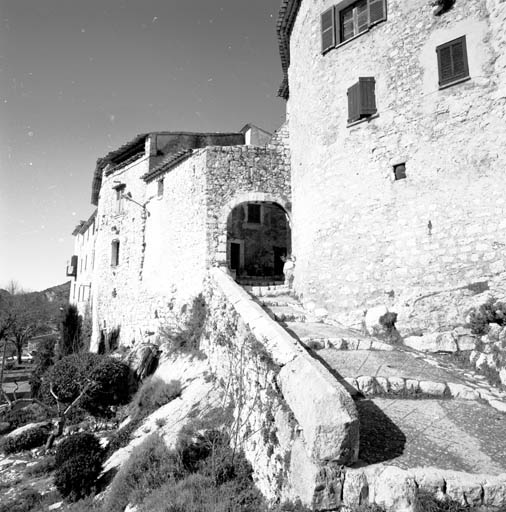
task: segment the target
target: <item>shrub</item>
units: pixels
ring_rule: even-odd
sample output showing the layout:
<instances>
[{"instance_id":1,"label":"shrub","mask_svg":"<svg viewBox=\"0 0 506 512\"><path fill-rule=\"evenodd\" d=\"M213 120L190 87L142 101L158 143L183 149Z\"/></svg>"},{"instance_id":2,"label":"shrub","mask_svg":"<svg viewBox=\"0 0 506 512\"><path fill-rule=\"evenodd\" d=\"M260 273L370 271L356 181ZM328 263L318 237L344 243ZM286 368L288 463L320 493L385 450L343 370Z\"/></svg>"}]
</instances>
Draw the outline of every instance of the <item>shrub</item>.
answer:
<instances>
[{"instance_id":1,"label":"shrub","mask_svg":"<svg viewBox=\"0 0 506 512\"><path fill-rule=\"evenodd\" d=\"M121 468L114 478L104 507L108 512L123 511L128 503L139 503L151 491L159 487L169 480L174 478L180 474L179 465L175 453L168 450L163 440L155 434L146 438L146 440L134 449L128 460Z\"/></svg>"},{"instance_id":2,"label":"shrub","mask_svg":"<svg viewBox=\"0 0 506 512\"><path fill-rule=\"evenodd\" d=\"M40 510L39 506L41 505L42 499L42 495L38 492L33 489L25 489L16 496L16 498L11 501L0 506L0 512L29 512L37 510Z\"/></svg>"},{"instance_id":3,"label":"shrub","mask_svg":"<svg viewBox=\"0 0 506 512\"><path fill-rule=\"evenodd\" d=\"M181 386L179 381L171 381L167 383L161 379L156 377L148 377L144 382L134 397L129 408L129 412L134 421L139 421L147 416L162 406L170 402L181 394Z\"/></svg>"},{"instance_id":4,"label":"shrub","mask_svg":"<svg viewBox=\"0 0 506 512\"><path fill-rule=\"evenodd\" d=\"M495 298L491 297L483 304L478 307L471 310L469 317L470 317L469 325L470 325L472 334L481 335L488 333L490 323L496 323L501 326L506 324L506 303L498 301Z\"/></svg>"},{"instance_id":5,"label":"shrub","mask_svg":"<svg viewBox=\"0 0 506 512\"><path fill-rule=\"evenodd\" d=\"M82 328L82 320L75 305L70 304L66 308L63 314L64 316L61 325L61 334L58 346L58 357L64 357L80 351L82 347L82 338L81 334Z\"/></svg>"},{"instance_id":6,"label":"shrub","mask_svg":"<svg viewBox=\"0 0 506 512\"><path fill-rule=\"evenodd\" d=\"M44 375L43 384L43 401L54 406L55 400L49 392L49 386L52 381L55 394L63 404L71 404L87 386L89 387L79 406L96 416L109 416L111 412L111 406L115 406L128 402L130 387L130 368L125 364L112 358L91 353L84 354L72 354L60 360ZM92 381L92 386L88 385Z\"/></svg>"},{"instance_id":7,"label":"shrub","mask_svg":"<svg viewBox=\"0 0 506 512\"><path fill-rule=\"evenodd\" d=\"M46 420L48 417L46 410L38 404L31 404L25 407L17 409L5 410L0 413L0 421L9 423L9 427L8 431L14 430L29 423L34 423Z\"/></svg>"},{"instance_id":8,"label":"shrub","mask_svg":"<svg viewBox=\"0 0 506 512\"><path fill-rule=\"evenodd\" d=\"M47 456L42 459L33 465L29 467L27 467L25 471L25 475L34 477L43 475L47 475L53 471L56 467L55 462L55 456Z\"/></svg>"},{"instance_id":9,"label":"shrub","mask_svg":"<svg viewBox=\"0 0 506 512\"><path fill-rule=\"evenodd\" d=\"M64 504L62 508L58 508L59 512L102 512L102 508L101 504L93 499L93 497L88 497L74 503Z\"/></svg>"},{"instance_id":10,"label":"shrub","mask_svg":"<svg viewBox=\"0 0 506 512\"><path fill-rule=\"evenodd\" d=\"M82 498L91 493L94 488L95 482L101 471L104 454L104 450L102 449L98 438L89 433L78 433L64 439L58 446L56 451L55 460L57 468L55 475L55 486L64 498L68 498L71 502Z\"/></svg>"},{"instance_id":11,"label":"shrub","mask_svg":"<svg viewBox=\"0 0 506 512\"><path fill-rule=\"evenodd\" d=\"M50 367L54 364L55 348L57 338L52 336L45 339L38 344L34 358L34 368L30 378L30 382L31 396L35 398L39 398L39 393L42 382L42 377L49 367Z\"/></svg>"},{"instance_id":12,"label":"shrub","mask_svg":"<svg viewBox=\"0 0 506 512\"><path fill-rule=\"evenodd\" d=\"M19 452L25 450L29 450L43 445L47 440L49 436L49 426L39 425L23 432L11 438L5 438L3 442L3 450L5 454L10 454Z\"/></svg>"}]
</instances>

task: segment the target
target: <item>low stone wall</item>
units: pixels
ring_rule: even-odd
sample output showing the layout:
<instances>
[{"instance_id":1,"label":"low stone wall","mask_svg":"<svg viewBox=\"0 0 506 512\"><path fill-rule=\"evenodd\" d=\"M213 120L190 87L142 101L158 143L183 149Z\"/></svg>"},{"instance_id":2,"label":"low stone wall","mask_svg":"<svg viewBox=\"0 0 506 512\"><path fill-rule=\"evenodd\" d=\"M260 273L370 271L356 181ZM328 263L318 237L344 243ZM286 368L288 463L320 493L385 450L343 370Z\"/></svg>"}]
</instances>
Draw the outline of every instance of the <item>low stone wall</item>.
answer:
<instances>
[{"instance_id":1,"label":"low stone wall","mask_svg":"<svg viewBox=\"0 0 506 512\"><path fill-rule=\"evenodd\" d=\"M221 268L213 268L205 294L208 311L201 349L207 354L212 369L234 406L234 419L236 427L236 439L253 465L257 484L268 499L292 499L298 497L306 504L314 502L317 476L329 464L348 464L357 460L359 435L358 415L352 398L344 388L321 364L309 356L303 347L282 328Z\"/></svg>"}]
</instances>

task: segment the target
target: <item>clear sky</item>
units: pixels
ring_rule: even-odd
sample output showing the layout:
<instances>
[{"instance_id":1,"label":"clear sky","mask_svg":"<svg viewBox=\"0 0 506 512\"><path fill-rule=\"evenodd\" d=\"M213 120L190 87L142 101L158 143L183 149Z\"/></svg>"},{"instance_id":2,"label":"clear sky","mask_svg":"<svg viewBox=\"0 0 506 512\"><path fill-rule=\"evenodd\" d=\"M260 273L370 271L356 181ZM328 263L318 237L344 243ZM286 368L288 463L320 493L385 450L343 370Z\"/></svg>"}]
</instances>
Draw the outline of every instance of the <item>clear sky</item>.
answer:
<instances>
[{"instance_id":1,"label":"clear sky","mask_svg":"<svg viewBox=\"0 0 506 512\"><path fill-rule=\"evenodd\" d=\"M248 121L272 132L284 121L285 103L275 95L282 78L275 29L280 0L0 0L0 288L13 278L26 289L39 290L66 281L65 266L73 251L72 231L81 219L87 219L93 210L90 200L92 175L96 160L140 133L161 130L214 131L238 131Z\"/></svg>"}]
</instances>

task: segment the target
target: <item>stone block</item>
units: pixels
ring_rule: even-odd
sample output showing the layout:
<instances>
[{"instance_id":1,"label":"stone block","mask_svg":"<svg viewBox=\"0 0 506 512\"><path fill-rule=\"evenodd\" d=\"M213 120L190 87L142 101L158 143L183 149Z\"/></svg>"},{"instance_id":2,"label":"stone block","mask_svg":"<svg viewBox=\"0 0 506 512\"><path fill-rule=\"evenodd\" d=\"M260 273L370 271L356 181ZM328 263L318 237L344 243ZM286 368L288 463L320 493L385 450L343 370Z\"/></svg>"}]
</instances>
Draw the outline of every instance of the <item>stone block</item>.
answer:
<instances>
[{"instance_id":1,"label":"stone block","mask_svg":"<svg viewBox=\"0 0 506 512\"><path fill-rule=\"evenodd\" d=\"M470 387L465 385L454 383L448 382L447 385L450 393L453 398L460 398L468 400L476 400L480 397L479 393Z\"/></svg>"},{"instance_id":2,"label":"stone block","mask_svg":"<svg viewBox=\"0 0 506 512\"><path fill-rule=\"evenodd\" d=\"M405 385L406 387L406 391L411 394L415 394L419 392L420 391L419 382L418 380L414 379L406 379Z\"/></svg>"},{"instance_id":3,"label":"stone block","mask_svg":"<svg viewBox=\"0 0 506 512\"><path fill-rule=\"evenodd\" d=\"M483 505L490 507L506 507L506 473L502 474L494 477L488 476L483 483Z\"/></svg>"},{"instance_id":4,"label":"stone block","mask_svg":"<svg viewBox=\"0 0 506 512\"><path fill-rule=\"evenodd\" d=\"M368 503L369 488L366 475L362 470L349 469L346 471L343 488L343 504L351 508L356 508L367 503Z\"/></svg>"},{"instance_id":5,"label":"stone block","mask_svg":"<svg viewBox=\"0 0 506 512\"><path fill-rule=\"evenodd\" d=\"M419 381L419 387L421 392L433 396L443 396L447 388L446 383L442 383L430 381Z\"/></svg>"},{"instance_id":6,"label":"stone block","mask_svg":"<svg viewBox=\"0 0 506 512\"><path fill-rule=\"evenodd\" d=\"M364 320L365 326L367 332L372 335L380 333L384 330L383 326L380 324L379 319L388 312L388 308L384 305L380 305L371 308L367 310Z\"/></svg>"},{"instance_id":7,"label":"stone block","mask_svg":"<svg viewBox=\"0 0 506 512\"><path fill-rule=\"evenodd\" d=\"M390 388L388 379L384 377L375 377L375 380L377 384L377 388L379 392L384 393L386 394L390 392Z\"/></svg>"},{"instance_id":8,"label":"stone block","mask_svg":"<svg viewBox=\"0 0 506 512\"><path fill-rule=\"evenodd\" d=\"M422 336L410 336L403 339L403 344L417 350L425 352L454 352L458 351L457 343L455 341L451 332L446 332L444 333L437 333L425 334Z\"/></svg>"},{"instance_id":9,"label":"stone block","mask_svg":"<svg viewBox=\"0 0 506 512\"><path fill-rule=\"evenodd\" d=\"M370 376L361 376L356 379L357 383L359 389L364 395L369 396L375 395L377 392L377 384L375 378Z\"/></svg>"},{"instance_id":10,"label":"stone block","mask_svg":"<svg viewBox=\"0 0 506 512\"><path fill-rule=\"evenodd\" d=\"M390 392L399 394L406 390L406 386L405 379L404 379L400 377L388 377L388 381L390 390Z\"/></svg>"}]
</instances>

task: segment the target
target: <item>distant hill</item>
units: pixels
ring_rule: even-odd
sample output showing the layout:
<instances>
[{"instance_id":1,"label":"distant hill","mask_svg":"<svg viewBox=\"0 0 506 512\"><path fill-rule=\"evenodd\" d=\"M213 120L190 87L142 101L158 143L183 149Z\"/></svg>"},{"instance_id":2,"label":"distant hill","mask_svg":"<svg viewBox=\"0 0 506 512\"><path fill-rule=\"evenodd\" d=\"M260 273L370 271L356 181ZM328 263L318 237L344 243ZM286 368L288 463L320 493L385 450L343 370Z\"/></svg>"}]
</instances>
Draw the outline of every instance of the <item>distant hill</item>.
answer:
<instances>
[{"instance_id":1,"label":"distant hill","mask_svg":"<svg viewBox=\"0 0 506 512\"><path fill-rule=\"evenodd\" d=\"M40 292L32 292L35 293L40 293L44 294L49 302L55 302L64 306L68 303L69 296L70 292L71 281L48 288Z\"/></svg>"}]
</instances>

